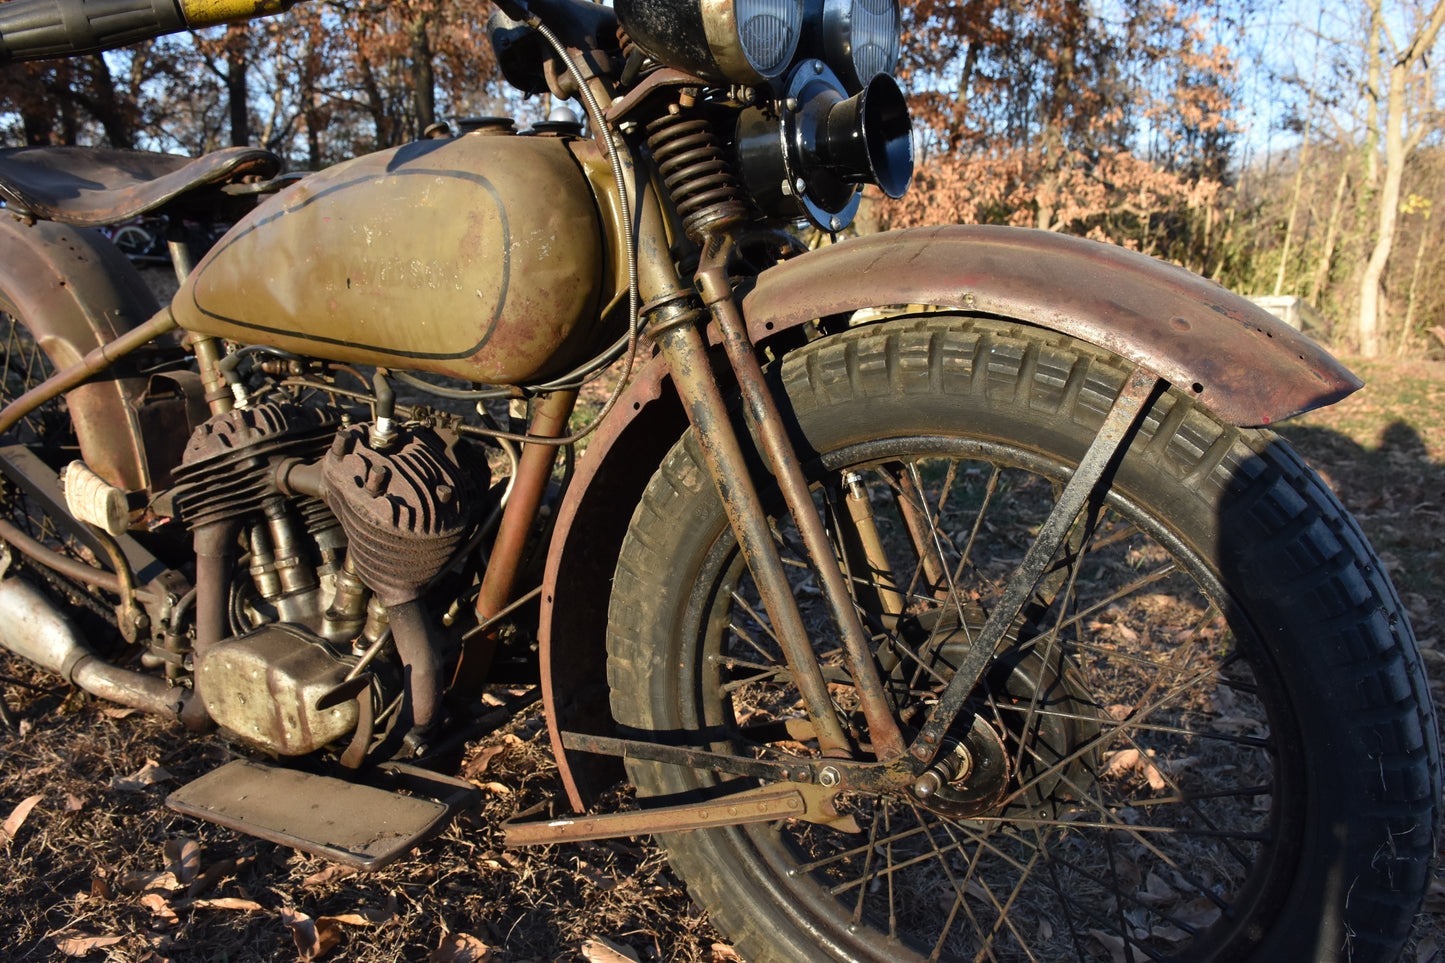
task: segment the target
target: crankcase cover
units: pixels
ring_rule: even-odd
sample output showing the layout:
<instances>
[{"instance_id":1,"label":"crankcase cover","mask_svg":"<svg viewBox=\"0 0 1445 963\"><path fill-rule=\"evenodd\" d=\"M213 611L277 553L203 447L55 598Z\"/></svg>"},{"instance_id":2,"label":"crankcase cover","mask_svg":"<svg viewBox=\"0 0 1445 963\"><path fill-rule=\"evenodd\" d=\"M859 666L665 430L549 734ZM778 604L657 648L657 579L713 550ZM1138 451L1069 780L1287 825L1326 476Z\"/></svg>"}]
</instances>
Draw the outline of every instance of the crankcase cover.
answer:
<instances>
[{"instance_id":1,"label":"crankcase cover","mask_svg":"<svg viewBox=\"0 0 1445 963\"><path fill-rule=\"evenodd\" d=\"M245 742L280 755L306 755L350 734L358 723L358 707L354 699L323 709L316 708L319 699L345 680L350 667L323 642L300 627L281 622L212 646L196 666L196 687L215 722Z\"/></svg>"},{"instance_id":2,"label":"crankcase cover","mask_svg":"<svg viewBox=\"0 0 1445 963\"><path fill-rule=\"evenodd\" d=\"M170 309L183 329L249 343L261 343L329 360L410 368L491 384L521 383L561 372L584 360L605 333L595 318L606 259L596 201L565 137L469 134L446 140L424 140L358 158L304 178L247 215L204 257L174 298Z\"/></svg>"}]
</instances>

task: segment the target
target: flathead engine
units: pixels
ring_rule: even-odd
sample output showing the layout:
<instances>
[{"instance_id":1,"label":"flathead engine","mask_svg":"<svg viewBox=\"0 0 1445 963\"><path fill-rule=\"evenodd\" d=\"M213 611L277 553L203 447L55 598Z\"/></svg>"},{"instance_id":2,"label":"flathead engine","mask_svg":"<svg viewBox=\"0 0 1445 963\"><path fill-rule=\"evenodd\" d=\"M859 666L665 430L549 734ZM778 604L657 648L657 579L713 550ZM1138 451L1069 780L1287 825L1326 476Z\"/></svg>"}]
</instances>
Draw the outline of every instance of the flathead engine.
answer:
<instances>
[{"instance_id":1,"label":"flathead engine","mask_svg":"<svg viewBox=\"0 0 1445 963\"><path fill-rule=\"evenodd\" d=\"M174 511L192 530L197 556L196 638L192 659L197 700L213 722L245 742L281 756L310 753L352 735L347 758L358 764L376 725L400 725L402 734L429 726L439 706L441 652L435 622L419 600L425 588L451 565L476 524L490 481L486 460L455 435L416 423L381 432L334 407L265 401L215 416L194 431L170 496Z\"/></svg>"}]
</instances>

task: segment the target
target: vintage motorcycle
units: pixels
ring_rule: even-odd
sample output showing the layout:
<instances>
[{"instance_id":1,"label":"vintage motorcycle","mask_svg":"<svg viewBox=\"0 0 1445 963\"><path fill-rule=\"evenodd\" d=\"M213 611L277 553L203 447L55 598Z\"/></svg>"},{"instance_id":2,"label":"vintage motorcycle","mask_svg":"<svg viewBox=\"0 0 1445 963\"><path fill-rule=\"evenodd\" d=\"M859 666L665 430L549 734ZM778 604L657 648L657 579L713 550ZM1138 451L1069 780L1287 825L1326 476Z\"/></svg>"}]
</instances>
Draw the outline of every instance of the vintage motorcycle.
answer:
<instances>
[{"instance_id":1,"label":"vintage motorcycle","mask_svg":"<svg viewBox=\"0 0 1445 963\"><path fill-rule=\"evenodd\" d=\"M0 152L0 312L6 330L0 642L95 696L166 715L234 744L237 758L170 797L178 810L366 867L403 854L469 799L448 772L488 683L533 679L541 692L571 814L518 818L507 831L516 845L657 832L695 897L750 960L1392 959L1406 937L1435 845L1441 787L1435 720L1411 630L1382 565L1330 491L1265 425L1345 396L1361 383L1307 339L1238 297L1178 268L1110 246L1027 230L956 226L882 233L807 250L798 232L841 233L856 216L864 184L898 197L912 180L910 118L895 80L900 18L890 0L504 0L489 29L505 77L520 90L579 101L585 113L521 130L492 118L296 179L268 151L237 147L197 159L74 147ZM0 59L60 56L280 9L250 0L13 0L0 6ZM163 307L100 229L148 212L184 223L238 221L204 256L178 231L169 240L182 286ZM636 808L589 812L597 793L623 776L638 789ZM602 376L615 385L599 412L578 414L578 389Z\"/></svg>"}]
</instances>

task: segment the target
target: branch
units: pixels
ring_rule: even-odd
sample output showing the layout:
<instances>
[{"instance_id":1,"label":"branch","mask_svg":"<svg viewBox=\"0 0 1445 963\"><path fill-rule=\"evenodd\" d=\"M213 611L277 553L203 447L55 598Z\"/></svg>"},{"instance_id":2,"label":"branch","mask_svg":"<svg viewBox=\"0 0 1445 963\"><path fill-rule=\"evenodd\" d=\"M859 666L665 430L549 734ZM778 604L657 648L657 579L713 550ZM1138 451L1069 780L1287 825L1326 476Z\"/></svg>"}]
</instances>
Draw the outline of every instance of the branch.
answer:
<instances>
[{"instance_id":1,"label":"branch","mask_svg":"<svg viewBox=\"0 0 1445 963\"><path fill-rule=\"evenodd\" d=\"M1431 49L1445 22L1445 0L1436 0L1434 7L1428 20L1417 34L1404 54L1398 62L1408 69L1412 67Z\"/></svg>"}]
</instances>

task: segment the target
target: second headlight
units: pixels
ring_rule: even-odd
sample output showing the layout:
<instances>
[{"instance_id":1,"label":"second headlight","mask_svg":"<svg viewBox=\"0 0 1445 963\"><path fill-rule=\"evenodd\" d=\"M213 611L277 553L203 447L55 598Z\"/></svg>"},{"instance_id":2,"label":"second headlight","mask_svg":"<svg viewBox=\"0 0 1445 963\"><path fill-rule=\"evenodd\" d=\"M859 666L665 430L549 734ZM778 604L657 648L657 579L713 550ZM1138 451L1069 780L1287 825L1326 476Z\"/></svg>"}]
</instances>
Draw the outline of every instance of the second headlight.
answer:
<instances>
[{"instance_id":1,"label":"second headlight","mask_svg":"<svg viewBox=\"0 0 1445 963\"><path fill-rule=\"evenodd\" d=\"M901 26L898 8L894 0L805 0L803 50L805 55L822 59L851 93L861 91L878 74L893 73L898 62L901 38Z\"/></svg>"}]
</instances>

